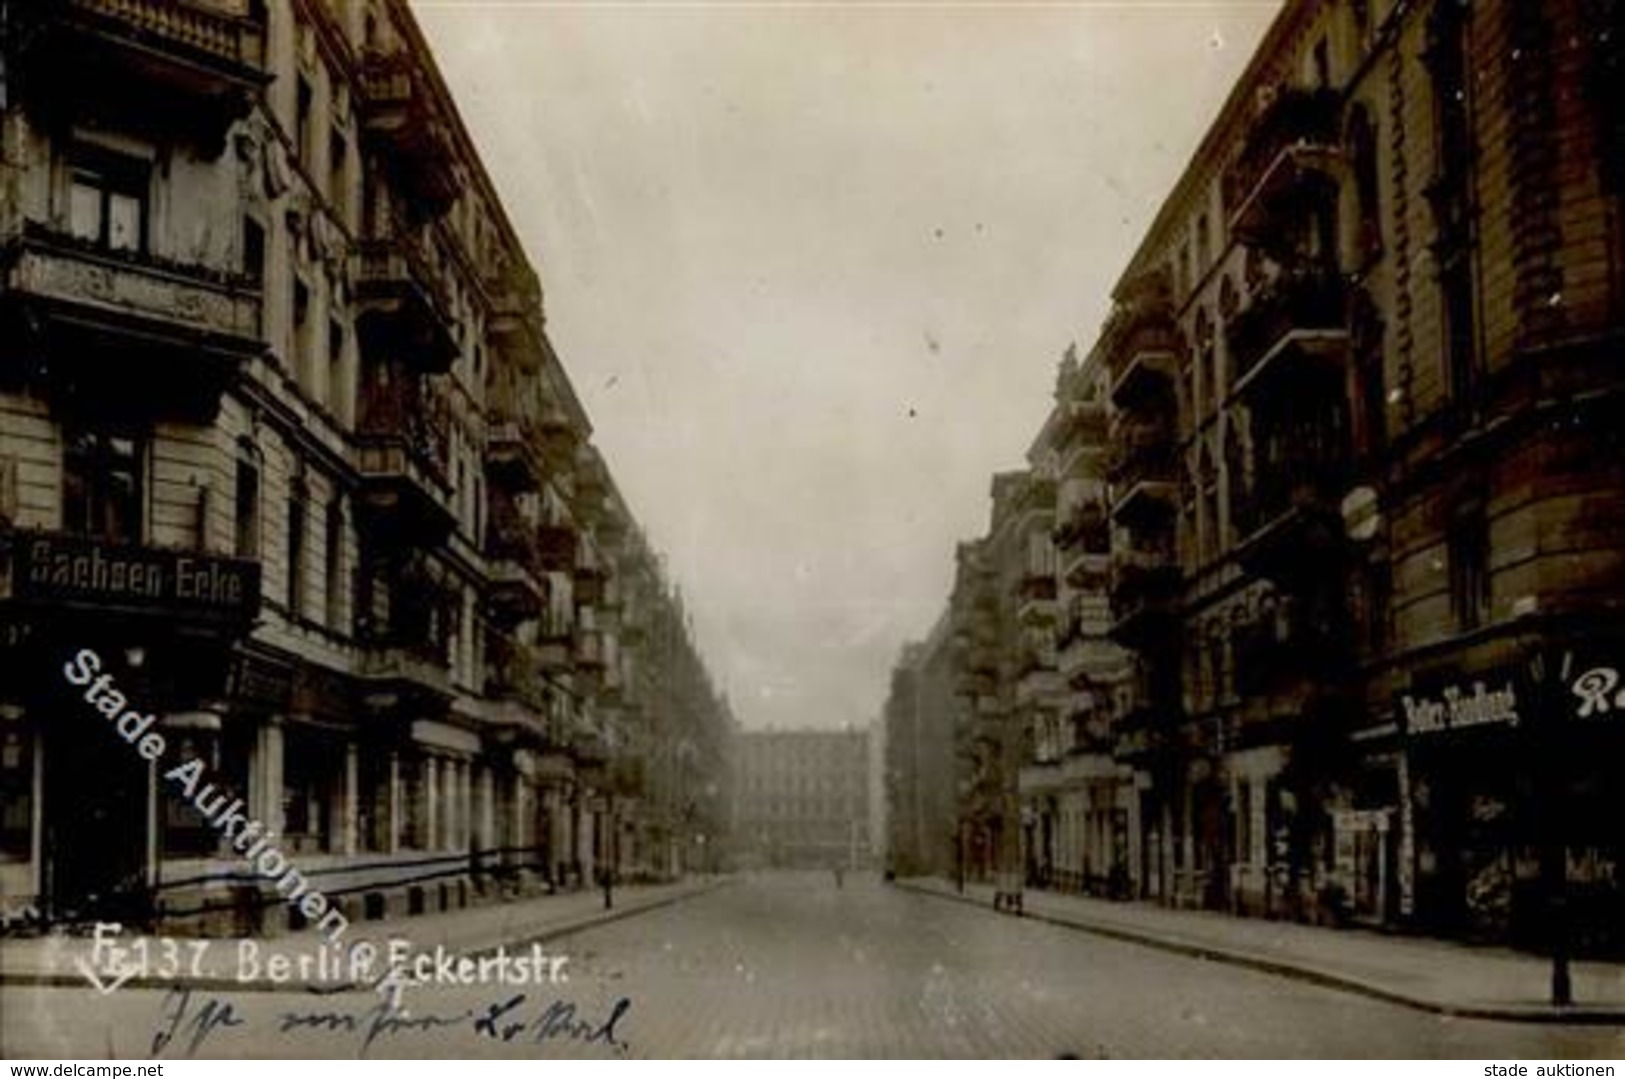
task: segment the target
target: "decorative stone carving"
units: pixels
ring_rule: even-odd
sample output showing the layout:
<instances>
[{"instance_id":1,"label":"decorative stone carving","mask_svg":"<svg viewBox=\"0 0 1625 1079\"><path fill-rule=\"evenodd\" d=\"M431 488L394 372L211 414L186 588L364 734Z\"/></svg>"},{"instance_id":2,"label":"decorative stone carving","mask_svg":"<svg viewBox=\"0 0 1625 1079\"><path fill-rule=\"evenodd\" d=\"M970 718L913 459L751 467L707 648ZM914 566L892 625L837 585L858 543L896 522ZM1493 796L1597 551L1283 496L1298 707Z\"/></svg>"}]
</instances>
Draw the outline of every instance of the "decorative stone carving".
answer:
<instances>
[{"instance_id":1,"label":"decorative stone carving","mask_svg":"<svg viewBox=\"0 0 1625 1079\"><path fill-rule=\"evenodd\" d=\"M251 335L257 333L257 309L253 299L234 295L201 282L188 282L173 275L145 267L107 264L59 253L30 250L20 261L16 280L21 291L120 309L229 335Z\"/></svg>"}]
</instances>

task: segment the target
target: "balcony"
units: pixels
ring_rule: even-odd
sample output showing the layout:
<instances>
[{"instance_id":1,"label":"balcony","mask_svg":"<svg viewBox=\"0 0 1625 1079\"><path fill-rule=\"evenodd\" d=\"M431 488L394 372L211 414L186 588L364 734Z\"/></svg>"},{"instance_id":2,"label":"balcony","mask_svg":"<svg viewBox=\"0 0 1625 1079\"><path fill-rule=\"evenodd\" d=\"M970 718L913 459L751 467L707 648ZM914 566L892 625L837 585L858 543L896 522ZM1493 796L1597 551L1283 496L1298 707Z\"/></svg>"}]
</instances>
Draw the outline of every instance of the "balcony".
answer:
<instances>
[{"instance_id":1,"label":"balcony","mask_svg":"<svg viewBox=\"0 0 1625 1079\"><path fill-rule=\"evenodd\" d=\"M1283 385L1288 391L1300 375L1320 376L1328 372L1340 377L1348 342L1346 307L1347 287L1341 275L1332 267L1287 268L1252 298L1251 304L1232 319L1226 332L1230 354L1237 370L1236 391L1242 394L1263 392Z\"/></svg>"},{"instance_id":2,"label":"balcony","mask_svg":"<svg viewBox=\"0 0 1625 1079\"><path fill-rule=\"evenodd\" d=\"M377 525L389 530L401 541L434 544L442 543L457 525L449 477L450 433L449 403L422 379L400 378L370 385L363 394L357 433L358 467L362 480L362 506Z\"/></svg>"},{"instance_id":3,"label":"balcony","mask_svg":"<svg viewBox=\"0 0 1625 1079\"><path fill-rule=\"evenodd\" d=\"M1331 89L1281 88L1258 114L1244 140L1241 152L1223 177L1223 199L1230 215L1230 233L1248 244L1264 238L1280 219L1279 210L1292 205L1297 193L1312 185L1334 183L1341 159L1338 128L1341 112L1341 96Z\"/></svg>"},{"instance_id":4,"label":"balcony","mask_svg":"<svg viewBox=\"0 0 1625 1079\"><path fill-rule=\"evenodd\" d=\"M1173 402L1177 400L1178 354L1170 349L1159 348L1135 353L1128 358L1113 384L1112 395L1114 404L1123 411L1135 411L1148 408L1165 408L1171 411Z\"/></svg>"},{"instance_id":5,"label":"balcony","mask_svg":"<svg viewBox=\"0 0 1625 1079\"><path fill-rule=\"evenodd\" d=\"M372 358L397 362L414 371L428 374L448 372L460 353L460 324L453 314L444 281L424 252L406 239L365 240L360 248L356 293L359 302L358 330L363 350Z\"/></svg>"},{"instance_id":6,"label":"balcony","mask_svg":"<svg viewBox=\"0 0 1625 1079\"><path fill-rule=\"evenodd\" d=\"M1113 376L1111 399L1119 409L1134 410L1159 397L1174 399L1178 365L1183 346L1174 311L1172 294L1163 274L1147 275L1133 284L1119 301L1103 331L1103 344Z\"/></svg>"},{"instance_id":7,"label":"balcony","mask_svg":"<svg viewBox=\"0 0 1625 1079\"><path fill-rule=\"evenodd\" d=\"M1030 477L1022 485L1015 499L1014 510L1017 514L1052 513L1057 502L1058 486L1054 479L1045 477Z\"/></svg>"},{"instance_id":8,"label":"balcony","mask_svg":"<svg viewBox=\"0 0 1625 1079\"><path fill-rule=\"evenodd\" d=\"M537 714L538 718L547 711L549 695L532 650L507 634L494 633L487 636L485 694L494 699L512 701Z\"/></svg>"},{"instance_id":9,"label":"balcony","mask_svg":"<svg viewBox=\"0 0 1625 1079\"><path fill-rule=\"evenodd\" d=\"M1110 549L1110 519L1105 505L1098 500L1090 499L1076 504L1061 514L1060 520L1052 534L1052 538L1059 551L1104 554Z\"/></svg>"},{"instance_id":10,"label":"balcony","mask_svg":"<svg viewBox=\"0 0 1625 1079\"><path fill-rule=\"evenodd\" d=\"M1345 484L1336 472L1316 477L1287 474L1271 478L1269 484L1237 508L1237 523L1242 539L1235 549L1238 562L1248 572L1291 589L1335 570L1344 548L1344 527L1339 504Z\"/></svg>"},{"instance_id":11,"label":"balcony","mask_svg":"<svg viewBox=\"0 0 1625 1079\"><path fill-rule=\"evenodd\" d=\"M1086 548L1073 548L1063 555L1062 570L1065 581L1071 588L1085 592L1104 591L1108 584L1110 560L1109 550L1097 552Z\"/></svg>"},{"instance_id":12,"label":"balcony","mask_svg":"<svg viewBox=\"0 0 1625 1079\"><path fill-rule=\"evenodd\" d=\"M95 121L105 127L164 135L178 134L201 145L212 156L220 151L230 126L246 114L269 80L265 70L264 25L248 16L248 3L229 0L54 0L48 3L13 4L12 40L17 46L17 87L42 110L69 124Z\"/></svg>"},{"instance_id":13,"label":"balcony","mask_svg":"<svg viewBox=\"0 0 1625 1079\"><path fill-rule=\"evenodd\" d=\"M234 383L246 361L263 353L260 291L247 280L201 267L179 264L138 252L114 252L31 224L0 251L0 331L8 340L0 371L60 396L81 401L102 413L212 421L225 390Z\"/></svg>"},{"instance_id":14,"label":"balcony","mask_svg":"<svg viewBox=\"0 0 1625 1079\"><path fill-rule=\"evenodd\" d=\"M1111 637L1126 647L1140 649L1159 641L1165 641L1176 631L1181 574L1170 543L1123 548L1114 552L1112 561L1111 604L1113 615Z\"/></svg>"},{"instance_id":15,"label":"balcony","mask_svg":"<svg viewBox=\"0 0 1625 1079\"><path fill-rule=\"evenodd\" d=\"M574 422L564 408L553 402L544 403L538 422L543 441L543 448L548 462L557 473L569 473L575 469L577 454L585 438L583 430Z\"/></svg>"},{"instance_id":16,"label":"balcony","mask_svg":"<svg viewBox=\"0 0 1625 1079\"><path fill-rule=\"evenodd\" d=\"M1343 651L1341 620L1329 606L1294 597L1281 597L1277 603L1256 613L1252 620L1238 627L1233 638L1237 691L1246 697L1265 695L1294 682L1319 681L1332 676Z\"/></svg>"},{"instance_id":17,"label":"balcony","mask_svg":"<svg viewBox=\"0 0 1625 1079\"><path fill-rule=\"evenodd\" d=\"M261 599L260 565L256 562L217 556L201 551L122 544L50 531L0 530L0 622L9 608L36 611L39 616L52 619L81 614L99 619L131 617L171 626L214 630L228 636L247 632L255 623Z\"/></svg>"},{"instance_id":18,"label":"balcony","mask_svg":"<svg viewBox=\"0 0 1625 1079\"><path fill-rule=\"evenodd\" d=\"M1146 507L1136 504L1136 499L1148 495L1162 502L1177 498L1180 473L1180 460L1172 422L1164 418L1151 419L1133 419L1117 427L1106 470L1112 486L1112 518L1139 513Z\"/></svg>"},{"instance_id":19,"label":"balcony","mask_svg":"<svg viewBox=\"0 0 1625 1079\"><path fill-rule=\"evenodd\" d=\"M533 373L541 369L546 357L540 281L528 267L517 269L511 267L492 282L495 295L491 316L487 324L491 342L498 357L517 371Z\"/></svg>"},{"instance_id":20,"label":"balcony","mask_svg":"<svg viewBox=\"0 0 1625 1079\"><path fill-rule=\"evenodd\" d=\"M607 663L607 650L602 632L578 627L574 638L573 663L576 676L587 681L589 690L595 691L601 686Z\"/></svg>"},{"instance_id":21,"label":"balcony","mask_svg":"<svg viewBox=\"0 0 1625 1079\"><path fill-rule=\"evenodd\" d=\"M1175 728L1182 712L1179 705L1180 681L1176 668L1141 658L1131 680L1126 704L1110 724L1115 737L1114 754L1121 759L1149 761L1178 748L1180 740Z\"/></svg>"},{"instance_id":22,"label":"balcony","mask_svg":"<svg viewBox=\"0 0 1625 1079\"><path fill-rule=\"evenodd\" d=\"M442 215L456 199L461 187L457 164L460 148L449 116L433 81L418 59L409 50L389 51L370 49L361 58L363 90L360 106L365 136L386 154L394 177L424 213L432 217Z\"/></svg>"},{"instance_id":23,"label":"balcony","mask_svg":"<svg viewBox=\"0 0 1625 1079\"><path fill-rule=\"evenodd\" d=\"M1160 523L1169 519L1177 512L1180 490L1177 452L1170 446L1158 442L1141 446L1127 445L1120 448L1120 455L1113 468L1111 514L1112 520L1120 524Z\"/></svg>"},{"instance_id":24,"label":"balcony","mask_svg":"<svg viewBox=\"0 0 1625 1079\"><path fill-rule=\"evenodd\" d=\"M540 448L540 436L533 422L521 415L515 415L504 409L495 409L492 414L487 440L485 459L487 474L497 487L516 492L539 492L547 475L545 460Z\"/></svg>"},{"instance_id":25,"label":"balcony","mask_svg":"<svg viewBox=\"0 0 1625 1079\"><path fill-rule=\"evenodd\" d=\"M573 569L575 600L578 606L596 606L605 594L608 576L608 570L596 545L589 537L584 537L578 545L576 562Z\"/></svg>"},{"instance_id":26,"label":"balcony","mask_svg":"<svg viewBox=\"0 0 1625 1079\"><path fill-rule=\"evenodd\" d=\"M541 567L548 572L574 573L581 541L580 529L565 517L543 522L536 534L536 548Z\"/></svg>"},{"instance_id":27,"label":"balcony","mask_svg":"<svg viewBox=\"0 0 1625 1079\"><path fill-rule=\"evenodd\" d=\"M598 452L590 447L583 446L578 452L574 476L574 492L573 507L578 517L585 521L595 521L602 510L609 493L609 481L608 470Z\"/></svg>"},{"instance_id":28,"label":"balcony","mask_svg":"<svg viewBox=\"0 0 1625 1079\"><path fill-rule=\"evenodd\" d=\"M1018 587L1017 619L1024 625L1051 625L1055 617L1055 605L1058 589L1054 573L1041 571L1027 571L1020 580Z\"/></svg>"},{"instance_id":29,"label":"balcony","mask_svg":"<svg viewBox=\"0 0 1625 1079\"><path fill-rule=\"evenodd\" d=\"M367 696L372 706L384 708L422 704L437 708L452 696L448 643L444 632L456 599L430 571L423 555L412 551L386 569L389 618L380 620L364 616L358 620L357 634L364 648L357 674L371 684Z\"/></svg>"},{"instance_id":30,"label":"balcony","mask_svg":"<svg viewBox=\"0 0 1625 1079\"><path fill-rule=\"evenodd\" d=\"M1075 445L1086 447L1101 445L1106 441L1108 426L1107 411L1103 402L1097 401L1069 401L1064 407L1064 415L1057 439L1057 449L1063 453Z\"/></svg>"},{"instance_id":31,"label":"balcony","mask_svg":"<svg viewBox=\"0 0 1625 1079\"><path fill-rule=\"evenodd\" d=\"M510 628L521 622L538 617L546 604L547 590L541 576L543 572L537 550L535 528L513 509L511 502L503 499L493 499L486 539L489 584L487 608L491 616L499 625Z\"/></svg>"},{"instance_id":32,"label":"balcony","mask_svg":"<svg viewBox=\"0 0 1625 1079\"><path fill-rule=\"evenodd\" d=\"M368 702L376 706L389 706L411 701L435 700L444 702L453 696L450 674L443 650L426 644L375 642L366 650L358 671L359 677L371 685L366 694Z\"/></svg>"}]
</instances>

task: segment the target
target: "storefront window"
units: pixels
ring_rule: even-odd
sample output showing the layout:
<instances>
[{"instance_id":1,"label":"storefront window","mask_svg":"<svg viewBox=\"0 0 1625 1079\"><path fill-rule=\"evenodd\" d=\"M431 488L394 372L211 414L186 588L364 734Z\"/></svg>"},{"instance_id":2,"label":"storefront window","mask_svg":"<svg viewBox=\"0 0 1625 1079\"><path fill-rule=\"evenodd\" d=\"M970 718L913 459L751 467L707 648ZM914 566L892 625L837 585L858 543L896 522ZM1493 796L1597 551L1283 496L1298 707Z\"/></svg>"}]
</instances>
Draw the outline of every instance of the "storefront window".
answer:
<instances>
[{"instance_id":1,"label":"storefront window","mask_svg":"<svg viewBox=\"0 0 1625 1079\"><path fill-rule=\"evenodd\" d=\"M358 842L363 850L374 852L388 852L390 843L391 797L389 755L386 751L365 748L359 753L358 768L359 793L357 819Z\"/></svg>"},{"instance_id":2,"label":"storefront window","mask_svg":"<svg viewBox=\"0 0 1625 1079\"><path fill-rule=\"evenodd\" d=\"M413 754L401 758L400 771L402 793L403 815L401 841L403 846L415 850L426 850L428 845L427 785L426 776L429 761L420 755Z\"/></svg>"},{"instance_id":3,"label":"storefront window","mask_svg":"<svg viewBox=\"0 0 1625 1079\"><path fill-rule=\"evenodd\" d=\"M162 849L166 857L210 857L219 851L220 835L195 807L190 797L165 797L161 799L163 821ZM178 737L171 735L171 744L178 748L178 760L201 760L205 767L200 783L210 783L218 793L226 781L220 770L220 736L213 731L186 731ZM227 803L238 794L227 795ZM215 795L209 795L209 802L213 803Z\"/></svg>"},{"instance_id":4,"label":"storefront window","mask_svg":"<svg viewBox=\"0 0 1625 1079\"><path fill-rule=\"evenodd\" d=\"M283 796L284 836L294 852L328 852L334 848L334 808L340 794L344 754L341 748L317 734L290 729L285 735Z\"/></svg>"}]
</instances>

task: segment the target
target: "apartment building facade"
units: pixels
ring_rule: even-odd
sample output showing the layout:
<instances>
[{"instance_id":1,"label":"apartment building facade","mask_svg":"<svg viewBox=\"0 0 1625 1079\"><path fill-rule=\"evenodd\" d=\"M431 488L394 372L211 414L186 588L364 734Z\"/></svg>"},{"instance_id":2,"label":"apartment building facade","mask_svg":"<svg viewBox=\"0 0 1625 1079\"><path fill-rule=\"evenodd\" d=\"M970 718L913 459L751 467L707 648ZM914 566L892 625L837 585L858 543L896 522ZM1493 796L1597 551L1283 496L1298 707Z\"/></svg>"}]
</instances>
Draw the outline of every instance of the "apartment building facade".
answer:
<instances>
[{"instance_id":1,"label":"apartment building facade","mask_svg":"<svg viewBox=\"0 0 1625 1079\"><path fill-rule=\"evenodd\" d=\"M959 824L958 815L959 773L957 753L957 720L961 702L956 699L957 656L953 644L953 623L946 610L927 639L905 645L892 672L891 684L883 713L885 733L881 795L886 802L885 868L896 876L947 876L955 872Z\"/></svg>"},{"instance_id":2,"label":"apartment building facade","mask_svg":"<svg viewBox=\"0 0 1625 1079\"><path fill-rule=\"evenodd\" d=\"M735 809L734 838L745 864L777 868L822 869L853 869L871 864L874 846L870 832L870 731L850 728L834 730L760 730L740 732L736 741Z\"/></svg>"},{"instance_id":3,"label":"apartment building facade","mask_svg":"<svg viewBox=\"0 0 1625 1079\"><path fill-rule=\"evenodd\" d=\"M1559 932L1589 952L1618 952L1625 910L1620 759L1620 460L1623 291L1618 5L1290 0L1284 7L1117 283L1112 313L1088 355L1105 380L1104 502L1109 536L1105 574L1079 573L1105 588L1121 677L1105 677L1114 706L1088 737L1132 776L1118 834L1128 845L1129 894L1169 904L1546 947ZM962 553L953 609L966 614L965 688L980 694L979 624L990 656L1021 646L1013 628L975 619L976 561ZM1054 784L1055 749L1036 737L1017 787L1038 794ZM1092 677L1064 680L1072 696L1062 713L1085 712L1096 698ZM1058 467L1052 415L1036 444L1035 467ZM963 814L998 800L973 784L960 799ZM959 726L975 731L973 703Z\"/></svg>"},{"instance_id":4,"label":"apartment building facade","mask_svg":"<svg viewBox=\"0 0 1625 1079\"><path fill-rule=\"evenodd\" d=\"M183 758L198 758L354 918L451 906L522 887L579 885L603 869L678 871L697 815L676 823L654 784L718 784L726 705L691 673L700 664L686 629L643 645L676 601L590 439L591 425L546 334L542 290L405 3L223 0L208 3L71 1L56 5L4 4L0 95L0 335L0 582L5 658L0 664L0 892L59 921L116 915L126 922L275 931L282 917L211 828L161 788L152 769L93 726L59 678L62 654L93 647ZM706 755L679 779L648 757L648 727L669 723L687 733ZM678 672L697 690L677 704Z\"/></svg>"}]
</instances>

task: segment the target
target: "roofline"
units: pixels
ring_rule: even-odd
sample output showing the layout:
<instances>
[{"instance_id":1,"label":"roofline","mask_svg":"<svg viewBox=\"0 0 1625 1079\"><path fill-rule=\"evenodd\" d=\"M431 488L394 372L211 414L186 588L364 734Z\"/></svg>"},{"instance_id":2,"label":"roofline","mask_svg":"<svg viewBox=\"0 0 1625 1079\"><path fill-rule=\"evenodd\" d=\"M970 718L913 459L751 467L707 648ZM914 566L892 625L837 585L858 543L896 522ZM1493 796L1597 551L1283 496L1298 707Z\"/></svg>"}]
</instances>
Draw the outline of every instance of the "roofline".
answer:
<instances>
[{"instance_id":1,"label":"roofline","mask_svg":"<svg viewBox=\"0 0 1625 1079\"><path fill-rule=\"evenodd\" d=\"M1279 60L1280 46L1314 16L1314 4L1306 0L1285 0L1283 7L1276 15L1197 146L1112 288L1112 297L1115 301L1132 281L1148 268L1154 255L1160 250L1198 180L1216 163L1217 152L1227 145L1233 130L1240 121L1264 70Z\"/></svg>"}]
</instances>

